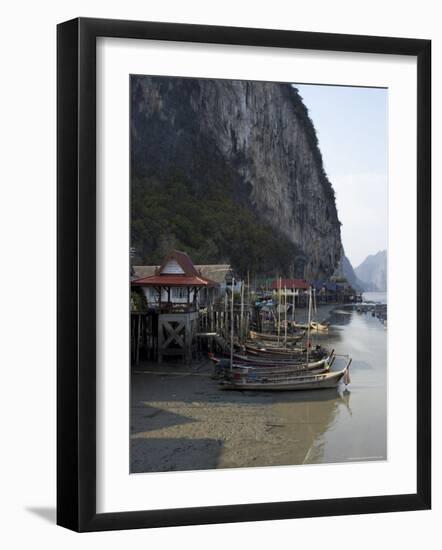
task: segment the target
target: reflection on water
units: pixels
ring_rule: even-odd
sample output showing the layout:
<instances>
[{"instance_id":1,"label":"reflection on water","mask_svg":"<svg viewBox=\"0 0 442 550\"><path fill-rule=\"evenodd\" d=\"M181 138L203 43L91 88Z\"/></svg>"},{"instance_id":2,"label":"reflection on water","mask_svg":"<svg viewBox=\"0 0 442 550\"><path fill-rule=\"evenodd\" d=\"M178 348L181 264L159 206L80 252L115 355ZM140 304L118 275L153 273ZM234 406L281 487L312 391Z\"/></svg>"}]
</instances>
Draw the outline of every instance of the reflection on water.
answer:
<instances>
[{"instance_id":1,"label":"reflection on water","mask_svg":"<svg viewBox=\"0 0 442 550\"><path fill-rule=\"evenodd\" d=\"M350 313L334 312L330 306L318 308L317 319L327 318L332 323L328 335L312 334L313 344L321 343L335 349L337 354L349 354L353 359L350 372L351 382L347 389L310 392L299 392L290 396L286 403L280 400L275 405L279 416L288 422L297 424L297 428L301 428L302 438L310 445L303 461L305 463L324 463L366 460L386 460L386 358L387 332L381 322L370 314L361 313L348 309ZM340 369L346 360L342 357L334 364L334 369ZM293 457L294 463L299 462L299 457ZM300 317L302 323L302 311Z\"/></svg>"}]
</instances>

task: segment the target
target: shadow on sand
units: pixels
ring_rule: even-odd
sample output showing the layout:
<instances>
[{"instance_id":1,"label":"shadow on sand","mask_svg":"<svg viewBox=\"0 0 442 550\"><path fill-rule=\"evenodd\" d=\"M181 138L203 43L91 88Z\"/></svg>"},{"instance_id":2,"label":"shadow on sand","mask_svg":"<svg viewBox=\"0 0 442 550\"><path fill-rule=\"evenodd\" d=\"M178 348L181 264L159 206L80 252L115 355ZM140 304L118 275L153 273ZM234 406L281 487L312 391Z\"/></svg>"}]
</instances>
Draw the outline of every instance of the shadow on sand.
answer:
<instances>
[{"instance_id":1,"label":"shadow on sand","mask_svg":"<svg viewBox=\"0 0 442 550\"><path fill-rule=\"evenodd\" d=\"M131 437L131 466L130 473L164 472L198 470L212 469L217 468L223 445L221 440L205 438L200 439L178 438L137 438Z\"/></svg>"}]
</instances>

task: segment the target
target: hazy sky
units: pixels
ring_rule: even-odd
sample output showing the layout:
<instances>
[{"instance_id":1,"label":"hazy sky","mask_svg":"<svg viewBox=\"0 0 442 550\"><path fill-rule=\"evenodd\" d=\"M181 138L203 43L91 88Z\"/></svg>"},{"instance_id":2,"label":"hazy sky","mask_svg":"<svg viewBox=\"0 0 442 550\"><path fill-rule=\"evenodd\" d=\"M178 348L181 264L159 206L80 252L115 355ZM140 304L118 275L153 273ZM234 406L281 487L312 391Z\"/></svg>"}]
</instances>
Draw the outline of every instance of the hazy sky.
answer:
<instances>
[{"instance_id":1,"label":"hazy sky","mask_svg":"<svg viewBox=\"0 0 442 550\"><path fill-rule=\"evenodd\" d=\"M355 268L369 255L387 248L387 109L388 91L384 89L333 86L305 85L295 84L308 109L316 130L324 162L325 170L335 190L339 218L342 224L342 239L346 254Z\"/></svg>"}]
</instances>

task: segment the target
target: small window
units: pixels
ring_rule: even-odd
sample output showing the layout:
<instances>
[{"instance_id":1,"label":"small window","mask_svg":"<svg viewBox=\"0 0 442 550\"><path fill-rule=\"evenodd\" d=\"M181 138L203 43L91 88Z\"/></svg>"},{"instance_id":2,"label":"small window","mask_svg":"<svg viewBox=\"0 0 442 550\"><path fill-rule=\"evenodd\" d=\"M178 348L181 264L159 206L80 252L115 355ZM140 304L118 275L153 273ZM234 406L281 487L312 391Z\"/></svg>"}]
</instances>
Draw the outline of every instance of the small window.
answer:
<instances>
[{"instance_id":1,"label":"small window","mask_svg":"<svg viewBox=\"0 0 442 550\"><path fill-rule=\"evenodd\" d=\"M187 288L183 287L175 287L171 289L171 297L175 299L182 299L187 297Z\"/></svg>"}]
</instances>

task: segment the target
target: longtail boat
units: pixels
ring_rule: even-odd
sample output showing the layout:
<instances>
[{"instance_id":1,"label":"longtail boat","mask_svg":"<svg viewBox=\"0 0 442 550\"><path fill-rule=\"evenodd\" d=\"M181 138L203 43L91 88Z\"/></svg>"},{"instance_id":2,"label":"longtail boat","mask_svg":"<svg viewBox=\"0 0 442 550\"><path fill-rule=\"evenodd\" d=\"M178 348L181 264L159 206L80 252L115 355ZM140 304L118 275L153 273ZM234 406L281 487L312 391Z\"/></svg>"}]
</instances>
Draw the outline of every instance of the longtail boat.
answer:
<instances>
[{"instance_id":1,"label":"longtail boat","mask_svg":"<svg viewBox=\"0 0 442 550\"><path fill-rule=\"evenodd\" d=\"M342 380L346 385L350 383L349 374L349 369L351 362L351 358L344 369L337 371L328 371L319 373L309 372L308 371L302 374L270 375L258 377L256 373L234 373L230 376L225 377L220 383L222 389L243 390L276 391L310 390L317 389L336 388Z\"/></svg>"},{"instance_id":2,"label":"longtail boat","mask_svg":"<svg viewBox=\"0 0 442 550\"><path fill-rule=\"evenodd\" d=\"M282 342L280 343L267 341L255 340L247 341L244 343L244 347L249 347L249 348L258 350L262 349L268 351L286 351L292 353L302 353L306 350L305 346L296 342L289 343L285 346Z\"/></svg>"},{"instance_id":3,"label":"longtail boat","mask_svg":"<svg viewBox=\"0 0 442 550\"><path fill-rule=\"evenodd\" d=\"M307 369L300 365L293 367L289 367L273 369L264 369L241 365L235 365L230 369L223 370L221 374L224 379L239 379L245 375L249 380L253 380L255 382L262 380L267 380L270 378L273 380L280 380L284 379L288 376L304 376L307 374L321 374L329 371L332 363L322 362L323 364L313 368L312 366Z\"/></svg>"},{"instance_id":4,"label":"longtail boat","mask_svg":"<svg viewBox=\"0 0 442 550\"><path fill-rule=\"evenodd\" d=\"M304 330L300 334L294 335L288 335L286 336L282 335L278 336L277 334L269 333L263 333L250 330L249 333L251 340L258 340L274 342L296 342L302 339L304 335Z\"/></svg>"},{"instance_id":5,"label":"longtail boat","mask_svg":"<svg viewBox=\"0 0 442 550\"><path fill-rule=\"evenodd\" d=\"M329 368L332 365L335 358L333 349L330 355L321 359L312 361L307 364L305 360L293 362L281 361L272 362L270 361L264 362L251 360L248 358L234 357L232 364L225 358L221 358L211 357L212 362L217 366L217 371L225 369L235 368L250 369L261 373L266 372L273 372L309 370Z\"/></svg>"},{"instance_id":6,"label":"longtail boat","mask_svg":"<svg viewBox=\"0 0 442 550\"><path fill-rule=\"evenodd\" d=\"M312 321L311 324L311 329L314 331L323 332L327 332L329 329L329 324L325 323L321 323L314 321Z\"/></svg>"},{"instance_id":7,"label":"longtail boat","mask_svg":"<svg viewBox=\"0 0 442 550\"><path fill-rule=\"evenodd\" d=\"M315 321L311 321L310 324L310 329L311 331L322 332L327 332L329 329L329 324L325 323L320 323ZM304 323L300 323L294 322L293 325L296 329L299 329L308 330L309 326L308 323L302 324Z\"/></svg>"},{"instance_id":8,"label":"longtail boat","mask_svg":"<svg viewBox=\"0 0 442 550\"><path fill-rule=\"evenodd\" d=\"M251 355L270 358L285 358L290 359L305 355L307 352L307 348L295 348L291 349L262 346L258 346L249 344L245 344L244 348L247 353ZM313 357L323 356L327 354L324 349L320 347L309 350L309 355Z\"/></svg>"},{"instance_id":9,"label":"longtail boat","mask_svg":"<svg viewBox=\"0 0 442 550\"><path fill-rule=\"evenodd\" d=\"M302 364L307 362L306 357L306 353L287 358L278 356L263 356L234 353L232 356L232 361L236 364L240 364L253 365L265 367L292 365ZM334 350L328 351L322 348L308 357L313 361L318 361L328 356L331 358L334 354ZM216 357L213 353L209 353L208 356L211 361L216 364L227 357L230 357L230 353L221 353L221 357Z\"/></svg>"}]
</instances>

